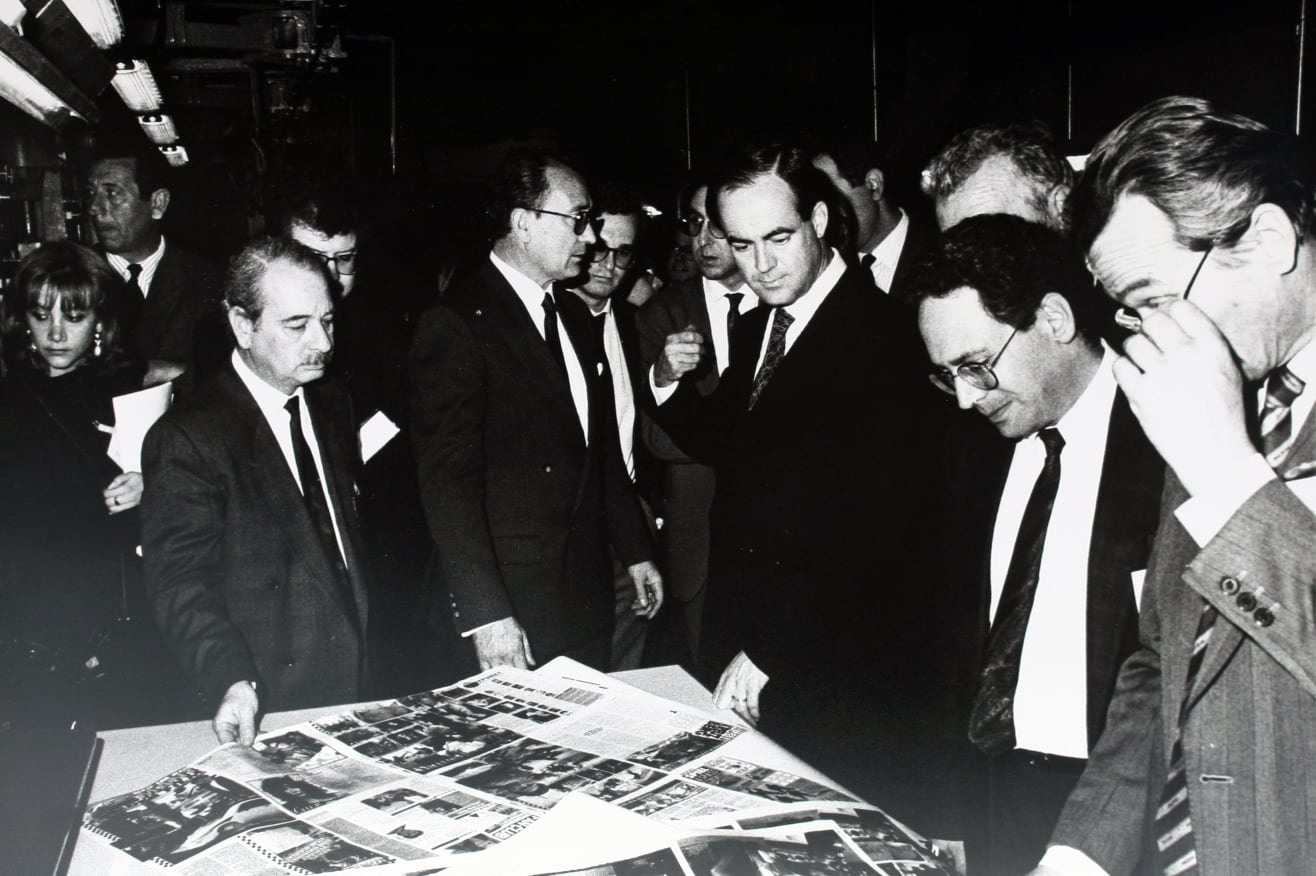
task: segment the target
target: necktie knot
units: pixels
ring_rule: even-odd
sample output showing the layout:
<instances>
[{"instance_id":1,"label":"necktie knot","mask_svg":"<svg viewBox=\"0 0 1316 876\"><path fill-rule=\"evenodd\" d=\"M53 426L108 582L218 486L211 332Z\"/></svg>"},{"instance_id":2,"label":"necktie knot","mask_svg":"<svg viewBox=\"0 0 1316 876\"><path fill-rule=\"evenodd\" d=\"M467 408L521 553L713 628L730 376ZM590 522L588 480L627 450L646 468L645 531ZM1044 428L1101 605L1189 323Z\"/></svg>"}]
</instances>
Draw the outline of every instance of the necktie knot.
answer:
<instances>
[{"instance_id":1,"label":"necktie knot","mask_svg":"<svg viewBox=\"0 0 1316 876\"><path fill-rule=\"evenodd\" d=\"M860 258L860 264L865 269L871 269L877 258L871 253L863 253Z\"/></svg>"},{"instance_id":2,"label":"necktie knot","mask_svg":"<svg viewBox=\"0 0 1316 876\"><path fill-rule=\"evenodd\" d=\"M738 314L740 303L744 296L744 293L736 292L732 292L725 295L729 303L730 311Z\"/></svg>"},{"instance_id":3,"label":"necktie knot","mask_svg":"<svg viewBox=\"0 0 1316 876\"><path fill-rule=\"evenodd\" d=\"M1305 383L1295 375L1285 366L1281 366L1270 373L1266 381L1267 407L1290 407L1305 388Z\"/></svg>"},{"instance_id":4,"label":"necktie knot","mask_svg":"<svg viewBox=\"0 0 1316 876\"><path fill-rule=\"evenodd\" d=\"M546 314L555 314L555 302L551 293L546 291L542 302L542 306Z\"/></svg>"},{"instance_id":5,"label":"necktie knot","mask_svg":"<svg viewBox=\"0 0 1316 876\"><path fill-rule=\"evenodd\" d=\"M1040 431L1038 436L1045 448L1047 460L1052 459L1059 455L1062 449L1065 445L1065 440L1056 428L1047 428Z\"/></svg>"},{"instance_id":6,"label":"necktie knot","mask_svg":"<svg viewBox=\"0 0 1316 876\"><path fill-rule=\"evenodd\" d=\"M136 283L138 281L143 269L141 264L133 263L126 266L129 274L129 282Z\"/></svg>"},{"instance_id":7,"label":"necktie knot","mask_svg":"<svg viewBox=\"0 0 1316 876\"><path fill-rule=\"evenodd\" d=\"M771 330L773 335L784 335L794 321L795 317L780 306L774 309L774 318L773 325Z\"/></svg>"},{"instance_id":8,"label":"necktie knot","mask_svg":"<svg viewBox=\"0 0 1316 876\"><path fill-rule=\"evenodd\" d=\"M284 408L292 418L300 420L300 398L296 395L294 395L285 402Z\"/></svg>"}]
</instances>

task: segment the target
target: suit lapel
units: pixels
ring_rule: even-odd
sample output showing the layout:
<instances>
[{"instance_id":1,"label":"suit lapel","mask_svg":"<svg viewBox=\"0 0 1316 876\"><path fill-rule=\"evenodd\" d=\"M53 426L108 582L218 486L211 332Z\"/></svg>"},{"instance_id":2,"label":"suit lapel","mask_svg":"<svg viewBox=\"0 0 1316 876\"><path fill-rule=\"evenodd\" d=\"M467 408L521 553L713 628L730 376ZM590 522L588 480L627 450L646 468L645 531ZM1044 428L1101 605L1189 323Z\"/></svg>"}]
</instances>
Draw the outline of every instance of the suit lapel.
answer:
<instances>
[{"instance_id":1,"label":"suit lapel","mask_svg":"<svg viewBox=\"0 0 1316 876\"><path fill-rule=\"evenodd\" d=\"M358 539L358 527L353 524L355 517L355 504L352 493L353 481L351 474L352 468L333 428L332 422L325 412L316 387L308 387L305 396L315 432L339 534L342 540L352 585L357 617L362 630L366 629L368 603L362 564L365 556L363 548Z\"/></svg>"}]
</instances>

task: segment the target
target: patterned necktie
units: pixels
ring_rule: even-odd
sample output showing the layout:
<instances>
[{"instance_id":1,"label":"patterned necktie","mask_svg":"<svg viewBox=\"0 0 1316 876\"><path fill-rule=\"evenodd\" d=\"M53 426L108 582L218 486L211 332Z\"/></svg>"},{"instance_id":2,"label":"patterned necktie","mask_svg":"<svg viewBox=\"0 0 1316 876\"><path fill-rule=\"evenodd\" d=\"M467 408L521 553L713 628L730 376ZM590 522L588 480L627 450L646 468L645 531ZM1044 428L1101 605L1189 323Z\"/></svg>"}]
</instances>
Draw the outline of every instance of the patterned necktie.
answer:
<instances>
[{"instance_id":1,"label":"patterned necktie","mask_svg":"<svg viewBox=\"0 0 1316 876\"><path fill-rule=\"evenodd\" d=\"M555 302L550 292L545 292L542 304L544 311L544 319L543 324L546 343L564 378L568 377L563 349L559 333Z\"/></svg>"},{"instance_id":2,"label":"patterned necktie","mask_svg":"<svg viewBox=\"0 0 1316 876\"><path fill-rule=\"evenodd\" d=\"M779 306L775 310L767 348L763 362L755 377L749 401L748 410L753 409L763 390L770 380L785 354L786 333L795 318Z\"/></svg>"},{"instance_id":3,"label":"patterned necktie","mask_svg":"<svg viewBox=\"0 0 1316 876\"><path fill-rule=\"evenodd\" d=\"M1287 453L1292 435L1292 425L1291 406L1304 389L1305 383L1282 365L1270 374L1266 384L1266 393L1260 420L1261 448L1268 464L1273 468L1278 467Z\"/></svg>"},{"instance_id":4,"label":"patterned necktie","mask_svg":"<svg viewBox=\"0 0 1316 876\"><path fill-rule=\"evenodd\" d=\"M1155 818L1155 832L1158 854L1158 864L1164 876L1177 876L1194 871L1198 864L1188 791L1188 786L1182 739L1182 729L1187 717L1188 707L1219 612L1210 603L1204 602L1196 630L1178 717L1178 730L1170 752L1170 762ZM1261 448L1268 464L1274 469L1281 464L1289 449L1292 435L1291 406L1306 385L1282 365L1268 376L1259 427Z\"/></svg>"},{"instance_id":5,"label":"patterned necktie","mask_svg":"<svg viewBox=\"0 0 1316 876\"><path fill-rule=\"evenodd\" d=\"M285 409L288 413L295 463L304 501L325 552L335 572L336 583L355 623L356 617L356 608L349 575L337 540L325 490L302 426L299 397L295 395L285 403Z\"/></svg>"},{"instance_id":6,"label":"patterned necktie","mask_svg":"<svg viewBox=\"0 0 1316 876\"><path fill-rule=\"evenodd\" d=\"M1013 720L1013 700L1018 680L1023 643L1037 587L1045 538L1060 479L1060 453L1065 443L1057 429L1049 428L1038 433L1046 452L1045 463L1035 483L1022 517L995 617L989 633L982 674L970 717L969 738L983 752L994 755L1010 751L1016 743Z\"/></svg>"},{"instance_id":7,"label":"patterned necktie","mask_svg":"<svg viewBox=\"0 0 1316 876\"><path fill-rule=\"evenodd\" d=\"M744 293L734 292L736 293L726 293L725 297L728 301L729 307L726 319L726 323L728 346L727 365L729 365L731 358L732 340L734 333L734 329L740 314L739 309L740 303L744 296Z\"/></svg>"}]
</instances>

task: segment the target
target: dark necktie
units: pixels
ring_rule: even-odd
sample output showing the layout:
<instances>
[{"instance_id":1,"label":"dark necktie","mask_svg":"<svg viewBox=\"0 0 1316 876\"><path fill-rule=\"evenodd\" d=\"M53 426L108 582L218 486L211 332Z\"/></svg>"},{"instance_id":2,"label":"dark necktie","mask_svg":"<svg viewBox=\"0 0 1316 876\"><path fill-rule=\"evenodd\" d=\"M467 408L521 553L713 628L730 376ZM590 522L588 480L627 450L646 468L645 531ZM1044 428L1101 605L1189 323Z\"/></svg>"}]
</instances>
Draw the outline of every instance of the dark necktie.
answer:
<instances>
[{"instance_id":1,"label":"dark necktie","mask_svg":"<svg viewBox=\"0 0 1316 876\"><path fill-rule=\"evenodd\" d=\"M567 378L567 371L564 353L559 331L555 302L551 293L546 292L543 299L542 304L544 311L544 330L546 343L564 378Z\"/></svg>"},{"instance_id":2,"label":"dark necktie","mask_svg":"<svg viewBox=\"0 0 1316 876\"><path fill-rule=\"evenodd\" d=\"M1049 427L1038 434L1046 449L1046 460L1032 490L1021 521L995 617L988 636L983 670L970 717L969 736L974 745L989 755L1010 751L1015 745L1013 705L1026 629L1037 587L1045 538L1060 479L1060 452L1065 442L1058 430Z\"/></svg>"},{"instance_id":3,"label":"dark necktie","mask_svg":"<svg viewBox=\"0 0 1316 876\"><path fill-rule=\"evenodd\" d=\"M119 311L119 322L125 333L125 338L133 349L137 348L140 323L144 302L144 295L139 280L142 270L142 265L134 263L127 266L129 276L124 288L124 294Z\"/></svg>"},{"instance_id":4,"label":"dark necktie","mask_svg":"<svg viewBox=\"0 0 1316 876\"><path fill-rule=\"evenodd\" d=\"M876 260L875 256L871 253L863 253L860 258L860 264L863 268L871 273L871 269Z\"/></svg>"},{"instance_id":5,"label":"dark necktie","mask_svg":"<svg viewBox=\"0 0 1316 876\"><path fill-rule=\"evenodd\" d=\"M284 404L290 419L290 428L295 461L304 501L325 552L335 572L336 582L352 617L356 621L356 607L349 574L340 551L325 491L301 422L299 397L295 395Z\"/></svg>"},{"instance_id":6,"label":"dark necktie","mask_svg":"<svg viewBox=\"0 0 1316 876\"><path fill-rule=\"evenodd\" d=\"M1157 844L1157 863L1162 873L1172 876L1197 870L1196 846L1188 793L1188 784L1182 739L1182 729L1187 717L1188 707L1218 615L1218 609L1204 600L1187 669L1183 697L1180 704L1176 735L1171 748L1169 766L1155 816L1154 832ZM1272 469L1281 465L1290 448L1289 441L1292 435L1291 406L1306 385L1282 365L1268 376L1259 427L1261 450Z\"/></svg>"},{"instance_id":7,"label":"dark necktie","mask_svg":"<svg viewBox=\"0 0 1316 876\"><path fill-rule=\"evenodd\" d=\"M739 316L739 305L744 296L744 293L735 292L725 294L728 301L729 307L726 319L727 336L728 342L727 348L728 352L727 357L727 365L729 365L731 358L732 340L734 333L734 329Z\"/></svg>"},{"instance_id":8,"label":"dark necktie","mask_svg":"<svg viewBox=\"0 0 1316 876\"><path fill-rule=\"evenodd\" d=\"M775 307L767 349L761 366L754 380L748 407L751 411L770 380L785 354L787 331L795 319L792 315L780 307Z\"/></svg>"}]
</instances>

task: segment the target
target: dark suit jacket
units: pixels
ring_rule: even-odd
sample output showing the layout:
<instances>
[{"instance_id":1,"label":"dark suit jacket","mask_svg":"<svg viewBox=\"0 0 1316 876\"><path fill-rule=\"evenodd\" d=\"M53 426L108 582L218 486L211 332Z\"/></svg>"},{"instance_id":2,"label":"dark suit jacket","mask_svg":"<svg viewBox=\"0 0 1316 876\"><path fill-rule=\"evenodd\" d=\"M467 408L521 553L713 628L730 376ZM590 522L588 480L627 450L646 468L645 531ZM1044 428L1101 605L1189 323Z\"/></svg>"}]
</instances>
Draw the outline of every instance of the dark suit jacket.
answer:
<instances>
[{"instance_id":1,"label":"dark suit jacket","mask_svg":"<svg viewBox=\"0 0 1316 876\"><path fill-rule=\"evenodd\" d=\"M162 631L206 696L214 703L234 681L257 680L266 711L359 701L364 670L364 635L368 613L363 553L353 498L352 473L357 454L351 408L341 384L319 383L305 387L306 402L313 422L351 577L355 605L347 606L291 470L255 400L229 364L204 387L169 410L148 433L143 450L145 489L142 511L146 586Z\"/></svg>"},{"instance_id":2,"label":"dark suit jacket","mask_svg":"<svg viewBox=\"0 0 1316 876\"><path fill-rule=\"evenodd\" d=\"M913 268L925 250L937 240L938 232L935 226L907 212L911 223L894 272L891 287L888 292L893 298L905 304L910 304L904 290Z\"/></svg>"},{"instance_id":3,"label":"dark suit jacket","mask_svg":"<svg viewBox=\"0 0 1316 876\"><path fill-rule=\"evenodd\" d=\"M1182 730L1189 799L1200 870L1212 874L1309 873L1316 858L1316 808L1311 805L1316 772L1316 614L1311 586L1316 577L1316 516L1285 482L1274 480L1247 499L1216 536L1200 548L1173 515L1188 495L1173 475L1167 478L1160 526L1147 575L1140 621L1140 649L1123 665L1104 733L1060 819L1051 843L1077 847L1114 875L1132 872L1140 856L1152 847L1153 822L1175 737L1196 627L1205 599L1220 611L1202 663ZM1307 478L1316 460L1316 418L1308 419L1280 471L1281 479Z\"/></svg>"},{"instance_id":4,"label":"dark suit jacket","mask_svg":"<svg viewBox=\"0 0 1316 876\"><path fill-rule=\"evenodd\" d=\"M441 304L424 313L416 329L411 355L412 423L422 500L436 549L435 612L450 615L461 632L513 615L524 627L539 662L567 652L600 667L606 663L614 613L609 543L627 566L652 557L645 522L618 449L610 388L588 353L593 347L585 305L569 293L556 296L561 328L569 333L590 384L589 442L584 440L567 382L513 289L488 260L470 279L449 291Z\"/></svg>"},{"instance_id":5,"label":"dark suit jacket","mask_svg":"<svg viewBox=\"0 0 1316 876\"><path fill-rule=\"evenodd\" d=\"M141 359L160 359L188 364L192 364L196 326L205 308L221 297L222 275L214 265L172 242L166 241L165 251L152 280L142 311L139 339Z\"/></svg>"},{"instance_id":6,"label":"dark suit jacket","mask_svg":"<svg viewBox=\"0 0 1316 876\"><path fill-rule=\"evenodd\" d=\"M1164 464L1146 439L1123 394L1118 392L1111 411L1105 454L1090 540L1087 573L1087 720L1090 745L1100 736L1120 665L1137 645L1137 612L1130 573L1145 570L1157 523ZM937 627L946 637L936 652L959 655L959 670L952 682L960 697L955 733L962 738L967 732L967 715L977 688L989 627L991 546L997 511L1011 462L1015 443L1004 438L981 416L970 412L957 420L948 437L946 544L954 548L944 552L948 605L943 615L948 622Z\"/></svg>"},{"instance_id":7,"label":"dark suit jacket","mask_svg":"<svg viewBox=\"0 0 1316 876\"><path fill-rule=\"evenodd\" d=\"M769 676L769 694L816 688L831 679L841 686L870 671L875 647L896 650L894 637L909 624L898 605L913 589L901 574L911 528L923 523L913 511L918 496L932 492L919 479L929 474L920 411L932 392L925 379L914 380L919 358L895 303L872 292L871 278L849 267L786 355L752 411L747 409L761 343L773 310L759 307L738 321L732 360L715 393L703 397L688 374L673 397L655 410L656 419L686 452L714 464L717 480L712 522L707 640L710 679L741 649Z\"/></svg>"}]
</instances>

